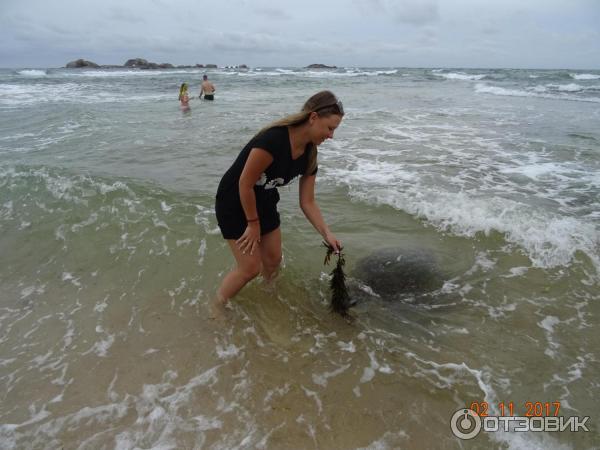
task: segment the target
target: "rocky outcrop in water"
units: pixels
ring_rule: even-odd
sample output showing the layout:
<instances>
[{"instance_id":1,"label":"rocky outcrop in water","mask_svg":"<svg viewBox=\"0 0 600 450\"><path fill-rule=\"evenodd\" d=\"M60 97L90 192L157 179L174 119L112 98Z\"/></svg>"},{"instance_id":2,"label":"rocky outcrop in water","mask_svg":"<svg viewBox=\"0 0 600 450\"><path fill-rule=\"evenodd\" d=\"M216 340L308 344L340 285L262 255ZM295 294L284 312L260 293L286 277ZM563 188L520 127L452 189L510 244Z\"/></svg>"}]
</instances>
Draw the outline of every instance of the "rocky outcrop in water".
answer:
<instances>
[{"instance_id":1,"label":"rocky outcrop in water","mask_svg":"<svg viewBox=\"0 0 600 450\"><path fill-rule=\"evenodd\" d=\"M134 59L130 59L125 62L124 67L132 68L147 69L168 69L176 67L169 63L162 63L158 64L158 63L149 62L142 58L136 58ZM177 66L180 67L192 67L190 66Z\"/></svg>"},{"instance_id":2,"label":"rocky outcrop in water","mask_svg":"<svg viewBox=\"0 0 600 450\"><path fill-rule=\"evenodd\" d=\"M121 68L132 68L146 70L160 69L185 68L210 68L208 69L218 68L217 64L210 64L180 65L176 66L170 63L158 63L150 62L143 58L133 58L126 61L122 66L116 65L99 65L95 63L81 59L67 63L65 67L68 68L83 68L88 67L108 69ZM244 64L237 66L231 66L236 68L245 69L249 68Z\"/></svg>"},{"instance_id":3,"label":"rocky outcrop in water","mask_svg":"<svg viewBox=\"0 0 600 450\"><path fill-rule=\"evenodd\" d=\"M311 64L307 66L306 67L306 68L313 69L337 69L337 66L329 66L322 64Z\"/></svg>"},{"instance_id":4,"label":"rocky outcrop in water","mask_svg":"<svg viewBox=\"0 0 600 450\"><path fill-rule=\"evenodd\" d=\"M136 68L141 67L148 66L148 61L142 58L133 58L135 59L130 59L125 62L124 67Z\"/></svg>"},{"instance_id":5,"label":"rocky outcrop in water","mask_svg":"<svg viewBox=\"0 0 600 450\"><path fill-rule=\"evenodd\" d=\"M169 63L163 63L159 64L148 61L142 58L129 59L129 60L125 62L124 67L143 69L166 69L175 68L175 66ZM215 64L198 64L194 65L177 65L176 68L215 68L219 67Z\"/></svg>"},{"instance_id":6,"label":"rocky outcrop in water","mask_svg":"<svg viewBox=\"0 0 600 450\"><path fill-rule=\"evenodd\" d=\"M101 67L97 64L93 62L82 59L77 59L77 60L67 63L65 67L68 68L98 68Z\"/></svg>"}]
</instances>

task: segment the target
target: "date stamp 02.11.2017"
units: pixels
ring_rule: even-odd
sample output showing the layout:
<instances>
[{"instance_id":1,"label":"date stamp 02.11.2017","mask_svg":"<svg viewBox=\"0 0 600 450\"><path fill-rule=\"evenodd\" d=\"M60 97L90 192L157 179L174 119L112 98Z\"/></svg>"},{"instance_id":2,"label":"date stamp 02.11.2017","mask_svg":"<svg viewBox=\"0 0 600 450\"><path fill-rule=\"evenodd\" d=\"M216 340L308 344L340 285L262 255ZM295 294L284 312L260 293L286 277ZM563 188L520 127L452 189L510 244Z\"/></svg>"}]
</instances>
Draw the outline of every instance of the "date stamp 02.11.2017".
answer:
<instances>
[{"instance_id":1,"label":"date stamp 02.11.2017","mask_svg":"<svg viewBox=\"0 0 600 450\"><path fill-rule=\"evenodd\" d=\"M511 401L502 401L492 405L484 401L472 401L468 407L455 411L450 421L450 426L453 434L460 439L466 440L475 438L481 431L490 432L504 431L509 432L560 432L567 431L576 432L580 431L588 432L587 422L590 416L561 416L561 403L557 401L548 402L534 401L517 402Z\"/></svg>"}]
</instances>

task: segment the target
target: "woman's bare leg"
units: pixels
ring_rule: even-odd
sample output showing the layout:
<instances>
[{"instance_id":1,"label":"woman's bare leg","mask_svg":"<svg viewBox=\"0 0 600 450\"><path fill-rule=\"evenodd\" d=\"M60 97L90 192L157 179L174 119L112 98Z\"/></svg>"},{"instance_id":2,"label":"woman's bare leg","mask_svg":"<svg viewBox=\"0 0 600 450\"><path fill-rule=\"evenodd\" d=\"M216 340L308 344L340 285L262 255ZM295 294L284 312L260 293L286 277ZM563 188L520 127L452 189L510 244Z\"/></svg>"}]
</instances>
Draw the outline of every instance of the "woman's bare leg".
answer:
<instances>
[{"instance_id":1,"label":"woman's bare leg","mask_svg":"<svg viewBox=\"0 0 600 450\"><path fill-rule=\"evenodd\" d=\"M215 318L224 316L224 308L230 298L234 296L250 281L260 273L261 265L261 253L260 248L255 250L252 255L241 252L234 240L227 240L231 250L236 260L237 267L231 271L224 277L218 290L217 295L211 304L211 317Z\"/></svg>"},{"instance_id":2,"label":"woman's bare leg","mask_svg":"<svg viewBox=\"0 0 600 450\"><path fill-rule=\"evenodd\" d=\"M261 276L268 282L275 278L278 272L282 258L281 235L280 227L262 236L260 244L260 253L262 265Z\"/></svg>"},{"instance_id":3,"label":"woman's bare leg","mask_svg":"<svg viewBox=\"0 0 600 450\"><path fill-rule=\"evenodd\" d=\"M260 249L255 250L252 255L247 253L243 254L235 243L235 240L228 240L228 243L237 263L237 267L228 273L224 278L218 291L218 295L224 299L228 300L237 294L247 283L253 279L260 273L261 263L261 254Z\"/></svg>"},{"instance_id":4,"label":"woman's bare leg","mask_svg":"<svg viewBox=\"0 0 600 450\"><path fill-rule=\"evenodd\" d=\"M267 282L271 281L277 274L282 259L281 240L281 232L279 227L271 232L261 236L261 241L258 247L252 255L243 253L239 249L234 240L227 241L236 260L237 267L231 271L224 277L218 290L216 299L211 303L211 316L216 318L224 316L224 308L230 298L234 297L247 283L253 279L260 273Z\"/></svg>"}]
</instances>

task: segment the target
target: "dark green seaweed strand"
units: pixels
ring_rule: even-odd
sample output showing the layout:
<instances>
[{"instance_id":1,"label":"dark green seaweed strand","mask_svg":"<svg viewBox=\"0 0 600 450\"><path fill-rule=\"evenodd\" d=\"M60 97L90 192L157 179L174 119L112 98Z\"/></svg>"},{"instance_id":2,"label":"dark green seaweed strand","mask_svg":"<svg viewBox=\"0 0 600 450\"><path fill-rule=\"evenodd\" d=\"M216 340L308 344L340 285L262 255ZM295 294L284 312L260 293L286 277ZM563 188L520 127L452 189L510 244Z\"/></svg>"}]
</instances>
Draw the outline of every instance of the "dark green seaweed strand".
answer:
<instances>
[{"instance_id":1,"label":"dark green seaweed strand","mask_svg":"<svg viewBox=\"0 0 600 450\"><path fill-rule=\"evenodd\" d=\"M350 307L350 300L345 281L346 277L343 268L345 261L342 251L340 250L336 266L331 273L330 287L331 295L330 310L339 314L343 317L349 319L351 317L348 311ZM334 251L333 247L329 246L327 243L323 243L328 249L324 264L328 264Z\"/></svg>"}]
</instances>

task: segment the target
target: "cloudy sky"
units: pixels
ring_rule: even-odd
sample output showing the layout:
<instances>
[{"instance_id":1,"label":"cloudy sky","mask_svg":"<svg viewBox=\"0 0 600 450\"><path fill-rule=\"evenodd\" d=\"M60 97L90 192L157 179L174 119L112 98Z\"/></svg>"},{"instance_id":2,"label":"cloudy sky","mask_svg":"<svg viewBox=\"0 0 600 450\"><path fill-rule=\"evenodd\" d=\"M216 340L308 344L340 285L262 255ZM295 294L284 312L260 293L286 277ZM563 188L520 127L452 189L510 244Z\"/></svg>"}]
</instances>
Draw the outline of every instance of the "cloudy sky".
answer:
<instances>
[{"instance_id":1,"label":"cloudy sky","mask_svg":"<svg viewBox=\"0 0 600 450\"><path fill-rule=\"evenodd\" d=\"M344 66L568 68L600 69L600 0L279 0L223 0L219 1L185 0L0 0L0 67L59 67L74 59L83 58L102 64L123 64L128 58L141 57L153 62L179 64L214 63L220 65L246 64L252 66L304 66L313 62Z\"/></svg>"}]
</instances>

